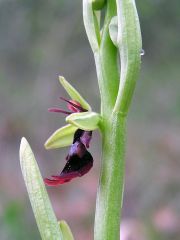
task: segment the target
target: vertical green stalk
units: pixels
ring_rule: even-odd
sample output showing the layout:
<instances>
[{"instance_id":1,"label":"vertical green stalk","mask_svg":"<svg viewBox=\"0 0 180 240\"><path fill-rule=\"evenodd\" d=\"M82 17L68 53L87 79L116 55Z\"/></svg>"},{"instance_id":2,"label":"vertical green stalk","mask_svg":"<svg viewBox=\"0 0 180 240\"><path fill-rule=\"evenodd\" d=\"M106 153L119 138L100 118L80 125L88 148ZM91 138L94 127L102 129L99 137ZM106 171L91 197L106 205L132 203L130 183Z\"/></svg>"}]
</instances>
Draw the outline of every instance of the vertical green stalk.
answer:
<instances>
[{"instance_id":1,"label":"vertical green stalk","mask_svg":"<svg viewBox=\"0 0 180 240\"><path fill-rule=\"evenodd\" d=\"M109 25L111 20L116 14L116 0L112 0L107 2L107 6L104 23L102 29L101 43L99 49L99 51L94 54L95 61L98 80L100 90L101 94L101 114L103 115L107 115L111 114L113 107L115 103L118 91L119 83L119 77L118 54L118 49L115 47L110 38L109 31Z\"/></svg>"},{"instance_id":2,"label":"vertical green stalk","mask_svg":"<svg viewBox=\"0 0 180 240\"><path fill-rule=\"evenodd\" d=\"M100 181L98 190L96 206L95 227L95 240L116 240L120 239L119 236L120 221L122 201L124 184L124 177L125 161L124 157L125 151L125 138L126 122L126 118L122 117L118 113L111 115L111 118L104 123L105 128L102 132L102 140L103 138L102 147L102 161Z\"/></svg>"},{"instance_id":3,"label":"vertical green stalk","mask_svg":"<svg viewBox=\"0 0 180 240\"><path fill-rule=\"evenodd\" d=\"M101 92L101 113L103 117L103 125L101 130L102 136L102 154L101 167L100 180L97 194L94 233L94 240L111 240L119 239L120 213L120 207L122 204L122 197L124 182L124 173L125 163L124 159L125 147L125 131L126 119L120 116L119 112L112 113L118 92L119 82L118 50L113 44L109 35L109 25L111 20L116 14L116 2L113 0L107 2L107 7L103 29L102 37L99 52L95 54L95 60L99 85Z\"/></svg>"},{"instance_id":4,"label":"vertical green stalk","mask_svg":"<svg viewBox=\"0 0 180 240\"><path fill-rule=\"evenodd\" d=\"M119 82L119 70L117 54L118 56L118 50L113 44L110 38L109 33L109 25L112 17L116 15L116 4L115 0L107 1L107 9L104 22L102 29L102 33L100 44L96 32L97 26L93 19L94 12L92 8L92 4L90 0L83 0L83 13L84 23L87 35L94 55L99 86L101 98L101 113L106 114L104 115L109 115L112 110L115 103L118 90Z\"/></svg>"},{"instance_id":5,"label":"vertical green stalk","mask_svg":"<svg viewBox=\"0 0 180 240\"><path fill-rule=\"evenodd\" d=\"M102 140L102 156L100 180L97 196L95 222L95 240L120 240L120 226L121 210L123 198L125 163L125 151L126 123L127 115L132 98L141 63L140 54L142 46L141 41L141 35L139 21L134 0L107 0L107 3L104 23L102 27L102 34L100 40L97 35L97 24L93 18L95 13L92 4L92 0L83 0L83 13L85 29L94 55L98 80L101 98L101 108L102 122L101 126ZM109 25L112 18L117 15L117 37L116 48L112 42L109 33ZM120 67L119 62L117 56L120 58Z\"/></svg>"}]
</instances>

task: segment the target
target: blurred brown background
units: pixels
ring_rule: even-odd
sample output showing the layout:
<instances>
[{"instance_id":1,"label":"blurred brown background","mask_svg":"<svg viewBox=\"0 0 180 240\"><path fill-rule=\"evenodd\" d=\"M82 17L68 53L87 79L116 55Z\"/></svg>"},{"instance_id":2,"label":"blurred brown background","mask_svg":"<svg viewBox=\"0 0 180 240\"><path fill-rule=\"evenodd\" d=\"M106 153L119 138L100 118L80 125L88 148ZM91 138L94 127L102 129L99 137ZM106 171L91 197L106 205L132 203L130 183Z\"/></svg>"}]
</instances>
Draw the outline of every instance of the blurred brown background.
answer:
<instances>
[{"instance_id":1,"label":"blurred brown background","mask_svg":"<svg viewBox=\"0 0 180 240\"><path fill-rule=\"evenodd\" d=\"M58 82L58 74L63 75L77 88L93 107L94 111L99 111L100 102L93 57L84 29L82 18L81 0L55 0L51 1L33 0L0 0L0 132L0 240L21 240L40 239L20 170L18 153L20 140L22 136L26 137L30 143L35 154L43 176L48 176L61 170L65 162L65 157L68 149L60 149L52 151L46 151L42 145L51 133L65 123L62 115L48 113L47 108L53 106L60 106L59 96L67 96ZM180 110L179 78L180 72L180 33L179 29L180 17L180 6L178 0L171 1L165 0L136 0L141 23L143 39L143 47L146 53L143 57L142 69L133 100L128 120L126 186L125 191L122 224L122 240L180 240L180 130L179 126ZM76 239L81 240L89 240L93 238L93 227L96 191L100 162L100 138L97 132L93 135L91 150L95 160L94 168L85 176L70 183L57 188L47 188L58 219L66 219L71 227Z\"/></svg>"}]
</instances>

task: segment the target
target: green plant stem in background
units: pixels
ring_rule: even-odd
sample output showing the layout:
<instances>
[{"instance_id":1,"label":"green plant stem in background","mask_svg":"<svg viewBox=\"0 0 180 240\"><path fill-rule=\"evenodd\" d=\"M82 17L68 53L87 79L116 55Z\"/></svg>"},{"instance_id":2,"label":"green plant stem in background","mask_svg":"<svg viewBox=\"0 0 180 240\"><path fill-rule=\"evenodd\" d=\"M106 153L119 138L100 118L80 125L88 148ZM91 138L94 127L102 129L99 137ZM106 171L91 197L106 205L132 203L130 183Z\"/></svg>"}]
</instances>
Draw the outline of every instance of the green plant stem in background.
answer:
<instances>
[{"instance_id":1,"label":"green plant stem in background","mask_svg":"<svg viewBox=\"0 0 180 240\"><path fill-rule=\"evenodd\" d=\"M97 22L93 20L93 14L95 14L89 0L83 0L83 12L85 29L94 55L100 92L101 96L101 108L102 122L101 126L102 142L102 155L100 181L97 196L95 222L95 240L120 240L120 224L121 210L123 198L125 163L125 147L126 125L127 114L131 101L140 67L141 37L139 21L134 0L107 0L105 19L102 28L102 33L100 41L98 40L97 27ZM117 36L116 44L114 46L109 35L109 26L112 19L117 15L117 33L112 37ZM120 58L120 65L119 67L118 54Z\"/></svg>"}]
</instances>

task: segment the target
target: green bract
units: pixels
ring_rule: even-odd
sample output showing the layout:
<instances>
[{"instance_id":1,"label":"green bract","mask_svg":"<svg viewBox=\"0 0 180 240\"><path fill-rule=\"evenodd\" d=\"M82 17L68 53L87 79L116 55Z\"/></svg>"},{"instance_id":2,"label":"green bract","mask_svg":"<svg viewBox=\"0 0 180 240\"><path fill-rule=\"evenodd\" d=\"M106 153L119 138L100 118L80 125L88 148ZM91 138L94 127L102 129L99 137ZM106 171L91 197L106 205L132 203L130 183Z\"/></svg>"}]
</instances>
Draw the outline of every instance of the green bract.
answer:
<instances>
[{"instance_id":1,"label":"green bract","mask_svg":"<svg viewBox=\"0 0 180 240\"><path fill-rule=\"evenodd\" d=\"M72 124L78 128L89 131L94 130L98 128L101 120L101 118L100 114L93 112L83 112L79 113L74 113L65 118L67 122Z\"/></svg>"},{"instance_id":2,"label":"green bract","mask_svg":"<svg viewBox=\"0 0 180 240\"><path fill-rule=\"evenodd\" d=\"M71 145L73 141L73 137L75 132L77 129L78 128L72 125L68 124L60 128L53 133L46 142L44 146L45 146L46 149L53 149L57 148L64 147Z\"/></svg>"},{"instance_id":3,"label":"green bract","mask_svg":"<svg viewBox=\"0 0 180 240\"><path fill-rule=\"evenodd\" d=\"M61 231L63 235L63 239L66 240L74 240L72 233L67 223L65 223L67 222L63 220L59 222L59 226Z\"/></svg>"},{"instance_id":4,"label":"green bract","mask_svg":"<svg viewBox=\"0 0 180 240\"><path fill-rule=\"evenodd\" d=\"M64 240L61 232L59 228L57 220L54 213L46 190L36 161L33 153L30 147L30 146L25 138L22 138L20 148L20 163L22 172L27 189L35 217L41 236L43 240Z\"/></svg>"},{"instance_id":5,"label":"green bract","mask_svg":"<svg viewBox=\"0 0 180 240\"><path fill-rule=\"evenodd\" d=\"M92 4L93 10L100 10L105 6L106 2L106 0L92 0Z\"/></svg>"},{"instance_id":6,"label":"green bract","mask_svg":"<svg viewBox=\"0 0 180 240\"><path fill-rule=\"evenodd\" d=\"M64 77L60 76L59 75L59 80L62 85L65 89L73 101L74 100L75 100L80 103L83 108L89 111L91 111L91 107L90 106L87 102L79 93Z\"/></svg>"},{"instance_id":7,"label":"green bract","mask_svg":"<svg viewBox=\"0 0 180 240\"><path fill-rule=\"evenodd\" d=\"M97 26L95 26L94 21L94 13L93 11L92 0L84 0L83 3L83 15L85 28L87 35L88 38L92 49L93 53L95 53L99 51L99 44L97 36Z\"/></svg>"},{"instance_id":8,"label":"green bract","mask_svg":"<svg viewBox=\"0 0 180 240\"><path fill-rule=\"evenodd\" d=\"M111 20L110 24L109 25L109 31L110 37L113 43L117 48L118 46L117 40L118 36L118 21L117 16L114 16Z\"/></svg>"}]
</instances>

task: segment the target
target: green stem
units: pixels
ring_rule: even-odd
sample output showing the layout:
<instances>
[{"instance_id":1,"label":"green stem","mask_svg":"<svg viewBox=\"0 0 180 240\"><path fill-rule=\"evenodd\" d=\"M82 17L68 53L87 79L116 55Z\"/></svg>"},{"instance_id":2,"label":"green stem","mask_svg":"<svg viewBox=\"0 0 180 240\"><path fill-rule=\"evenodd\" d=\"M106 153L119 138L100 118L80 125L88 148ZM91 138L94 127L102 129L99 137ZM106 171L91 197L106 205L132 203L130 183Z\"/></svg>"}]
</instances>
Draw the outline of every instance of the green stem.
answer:
<instances>
[{"instance_id":1,"label":"green stem","mask_svg":"<svg viewBox=\"0 0 180 240\"><path fill-rule=\"evenodd\" d=\"M95 240L120 240L119 232L122 201L124 184L125 154L125 137L126 123L126 119L118 114L113 114L110 118L105 121L104 125L105 127L102 132L102 137L103 141L102 146L102 162L101 171L100 182L98 190L96 206L95 227Z\"/></svg>"},{"instance_id":2,"label":"green stem","mask_svg":"<svg viewBox=\"0 0 180 240\"><path fill-rule=\"evenodd\" d=\"M117 97L119 85L119 69L117 57L118 53L117 48L113 45L109 35L109 25L111 20L116 14L116 0L107 1L107 7L102 36L100 48L99 52L95 54L95 59L98 81L101 94L101 112L103 119L103 125L101 130L102 134L102 156L100 181L97 195L94 234L94 240L115 240L119 239L120 218L123 192L124 180L124 175L125 161L124 157L125 149L125 137L126 119L117 112L112 113L113 108Z\"/></svg>"},{"instance_id":3,"label":"green stem","mask_svg":"<svg viewBox=\"0 0 180 240\"><path fill-rule=\"evenodd\" d=\"M112 17L116 15L116 1L112 0L107 2L107 7L106 14L103 26L102 33L101 41L99 43L99 38L97 32L96 20L94 22L94 13L92 7L92 2L88 0L83 0L83 16L85 28L90 45L94 54L95 61L96 65L96 69L98 77L98 80L101 98L101 109L103 113L110 114L110 109L112 109L115 103L118 91L119 81L119 74L118 57L117 59L118 54L118 50L113 44L110 38L109 33L109 24Z\"/></svg>"},{"instance_id":4,"label":"green stem","mask_svg":"<svg viewBox=\"0 0 180 240\"><path fill-rule=\"evenodd\" d=\"M138 16L134 0L107 0L107 5L101 40L98 40L96 21L94 21L92 3L90 0L83 0L83 8L84 24L90 44L94 54L101 99L101 107L102 123L100 127L102 135L102 157L100 181L97 196L95 223L95 240L120 240L120 226L121 210L124 186L125 157L126 117L131 101L137 77L139 72L141 59L140 57L141 45L141 36ZM117 44L117 49L113 44L109 35L109 27L112 17L117 16L118 21ZM120 68L117 58L119 52L121 66ZM121 74L118 73L121 68Z\"/></svg>"},{"instance_id":5,"label":"green stem","mask_svg":"<svg viewBox=\"0 0 180 240\"><path fill-rule=\"evenodd\" d=\"M111 114L113 107L115 103L118 92L119 82L119 78L120 74L119 71L118 54L118 50L114 45L111 40L109 34L109 25L111 20L116 14L116 4L115 0L112 0L107 2L107 8L104 22L102 32L101 42L99 51L94 54L97 74L99 86L101 97L101 111L102 115L107 115Z\"/></svg>"}]
</instances>

